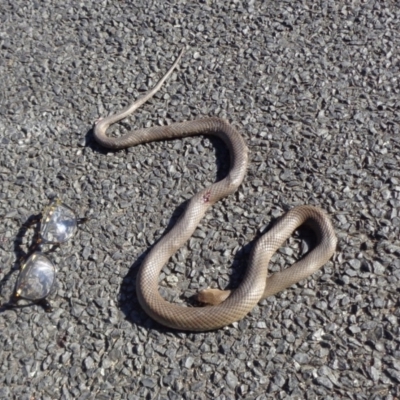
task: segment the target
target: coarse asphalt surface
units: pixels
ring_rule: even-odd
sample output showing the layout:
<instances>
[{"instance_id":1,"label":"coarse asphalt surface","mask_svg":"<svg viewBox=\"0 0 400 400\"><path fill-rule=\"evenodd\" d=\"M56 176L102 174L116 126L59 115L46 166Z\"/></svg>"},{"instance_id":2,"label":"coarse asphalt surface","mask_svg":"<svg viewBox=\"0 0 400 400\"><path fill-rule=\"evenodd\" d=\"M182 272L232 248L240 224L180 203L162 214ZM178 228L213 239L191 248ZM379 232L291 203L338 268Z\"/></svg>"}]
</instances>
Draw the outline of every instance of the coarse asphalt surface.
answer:
<instances>
[{"instance_id":1,"label":"coarse asphalt surface","mask_svg":"<svg viewBox=\"0 0 400 400\"><path fill-rule=\"evenodd\" d=\"M56 287L50 298L54 311L46 314L40 306L0 311L0 399L169 399L359 399L400 399L400 174L399 89L400 7L396 1L199 1L112 1L86 2L2 0L0 8L0 304L8 303L17 275L17 260L31 242L34 229L24 229L24 224L57 196L89 221L81 225L75 238L50 255L58 267ZM225 117L244 135L250 150L248 174L238 192L215 205L206 215L190 241L172 258L161 274L161 292L169 301L184 302L200 288L236 286L255 238L285 211L298 204L319 205L331 215L339 240L338 249L332 260L310 278L260 303L244 320L214 332L192 334L168 330L149 319L140 308L135 293L135 274L144 255L179 216L186 199L227 172L227 149L217 140L200 137L153 143L115 152L102 149L93 139L91 128L95 119L117 111L151 87L169 67L183 46L187 50L179 67L157 96L112 131L117 135L138 127L167 124L209 116ZM274 257L271 273L293 262L298 255L299 238L295 238Z\"/></svg>"}]
</instances>

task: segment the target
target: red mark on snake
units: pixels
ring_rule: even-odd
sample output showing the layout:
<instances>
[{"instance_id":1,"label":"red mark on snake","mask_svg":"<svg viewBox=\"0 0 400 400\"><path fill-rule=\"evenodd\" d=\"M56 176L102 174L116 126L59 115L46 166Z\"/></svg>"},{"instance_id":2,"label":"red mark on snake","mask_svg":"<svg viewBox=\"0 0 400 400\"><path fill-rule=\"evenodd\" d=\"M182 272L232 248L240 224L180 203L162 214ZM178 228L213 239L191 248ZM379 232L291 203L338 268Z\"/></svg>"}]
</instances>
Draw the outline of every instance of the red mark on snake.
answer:
<instances>
[{"instance_id":1,"label":"red mark on snake","mask_svg":"<svg viewBox=\"0 0 400 400\"><path fill-rule=\"evenodd\" d=\"M208 203L210 200L211 190L209 190L203 195L203 199L204 203Z\"/></svg>"}]
</instances>

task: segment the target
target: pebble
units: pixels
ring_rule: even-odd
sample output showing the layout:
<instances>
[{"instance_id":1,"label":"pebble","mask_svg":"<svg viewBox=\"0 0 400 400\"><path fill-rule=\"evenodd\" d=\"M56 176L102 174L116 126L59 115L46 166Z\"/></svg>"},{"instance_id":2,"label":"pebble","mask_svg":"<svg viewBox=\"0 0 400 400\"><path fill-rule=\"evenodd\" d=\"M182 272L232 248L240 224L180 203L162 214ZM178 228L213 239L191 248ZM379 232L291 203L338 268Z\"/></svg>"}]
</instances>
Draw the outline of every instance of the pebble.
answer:
<instances>
[{"instance_id":1,"label":"pebble","mask_svg":"<svg viewBox=\"0 0 400 400\"><path fill-rule=\"evenodd\" d=\"M309 355L304 353L298 353L293 356L294 360L298 362L300 364L308 364L310 360Z\"/></svg>"},{"instance_id":2,"label":"pebble","mask_svg":"<svg viewBox=\"0 0 400 400\"><path fill-rule=\"evenodd\" d=\"M238 380L236 376L233 372L229 371L228 372L225 377L225 380L227 385L230 389L234 390L238 384Z\"/></svg>"},{"instance_id":3,"label":"pebble","mask_svg":"<svg viewBox=\"0 0 400 400\"><path fill-rule=\"evenodd\" d=\"M320 385L321 385L327 388L328 389L333 389L333 385L331 381L326 377L325 376L321 376L316 378L316 382Z\"/></svg>"}]
</instances>

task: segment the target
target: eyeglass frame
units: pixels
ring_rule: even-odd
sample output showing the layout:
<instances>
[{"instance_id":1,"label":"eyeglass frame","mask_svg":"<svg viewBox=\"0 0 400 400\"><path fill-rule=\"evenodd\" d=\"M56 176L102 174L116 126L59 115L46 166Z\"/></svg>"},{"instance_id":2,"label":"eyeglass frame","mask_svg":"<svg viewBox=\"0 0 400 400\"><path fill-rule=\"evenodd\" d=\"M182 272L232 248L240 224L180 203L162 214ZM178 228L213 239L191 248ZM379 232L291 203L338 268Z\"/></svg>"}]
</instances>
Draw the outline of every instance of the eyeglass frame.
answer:
<instances>
[{"instance_id":1,"label":"eyeglass frame","mask_svg":"<svg viewBox=\"0 0 400 400\"><path fill-rule=\"evenodd\" d=\"M52 260L47 256L62 244L70 240L76 233L77 228L79 224L86 222L87 218L78 218L73 210L64 203L57 197L51 201L49 205L45 207L42 213L37 216L28 226L29 227L38 221L41 225L35 235L37 236L35 241L31 245L27 253L18 260L19 268L19 274L16 281L12 296L7 304L3 305L7 308L14 308L21 307L16 304L21 300L27 300L33 303L24 306L28 306L34 304L41 305L46 312L50 312L54 309L46 298L52 293L56 279L56 267ZM53 279L47 292L43 297L34 299L22 296L18 291L22 285L19 281L24 270L27 266L30 260L35 254L40 255L47 259L53 270ZM58 241L45 240L43 230L46 225L45 224L51 220L52 212L53 212L60 206L68 210L74 216L75 226L73 233L64 240ZM41 245L52 245L53 247L46 251L41 250Z\"/></svg>"}]
</instances>

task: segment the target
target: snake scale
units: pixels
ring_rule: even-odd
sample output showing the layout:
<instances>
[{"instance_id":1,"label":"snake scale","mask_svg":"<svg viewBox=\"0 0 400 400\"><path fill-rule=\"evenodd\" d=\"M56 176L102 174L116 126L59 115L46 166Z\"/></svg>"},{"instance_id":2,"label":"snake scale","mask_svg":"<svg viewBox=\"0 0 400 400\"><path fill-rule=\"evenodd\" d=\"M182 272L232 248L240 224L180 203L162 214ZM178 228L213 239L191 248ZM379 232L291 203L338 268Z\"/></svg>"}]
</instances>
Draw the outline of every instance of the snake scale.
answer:
<instances>
[{"instance_id":1,"label":"snake scale","mask_svg":"<svg viewBox=\"0 0 400 400\"><path fill-rule=\"evenodd\" d=\"M110 138L105 134L109 126L127 117L155 94L177 66L183 54L183 49L174 63L152 90L117 114L98 120L94 126L94 137L100 145L113 149L121 149L147 142L197 135L214 135L223 140L230 152L230 170L225 178L200 191L192 197L178 221L169 232L162 237L148 253L140 267L137 278L137 295L140 303L147 314L160 323L174 329L194 331L202 331L213 330L230 324L243 318L262 299L280 291L311 275L329 260L335 251L337 240L331 221L324 211L319 208L307 205L295 207L279 219L269 231L258 239L251 252L248 266L243 279L237 289L230 291L214 289L205 289L198 294L198 300L208 305L203 307L186 307L170 303L163 299L158 290L158 279L162 268L169 259L191 236L208 208L216 202L237 190L245 175L248 162L248 149L241 135L225 120L218 118L209 118L173 124L169 126L158 126L137 130L119 137ZM271 257L301 224L306 224L315 232L318 243L314 249L292 266L268 277L268 264Z\"/></svg>"}]
</instances>

